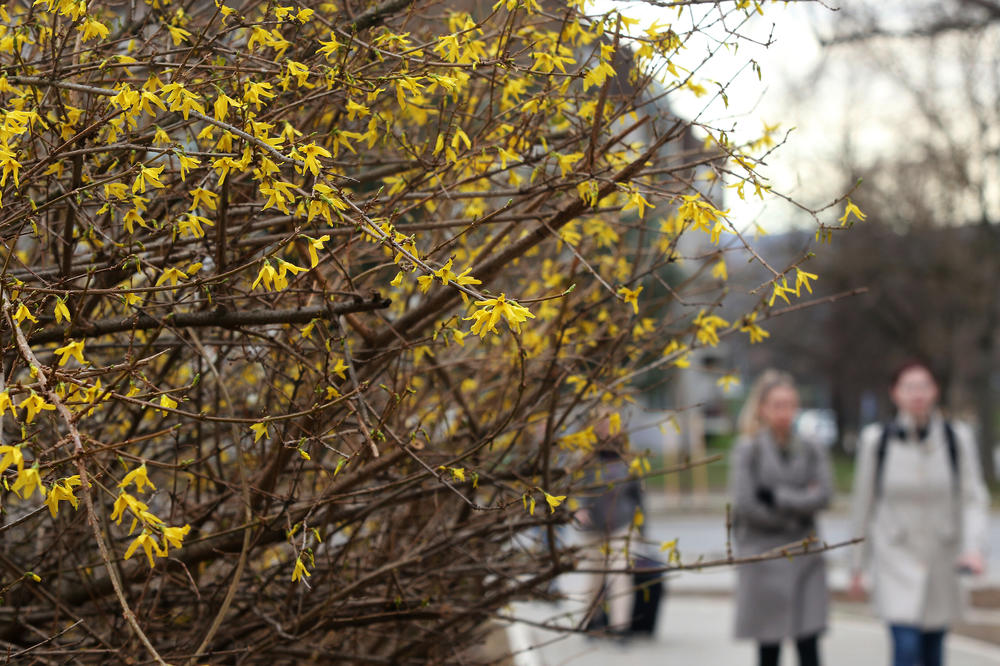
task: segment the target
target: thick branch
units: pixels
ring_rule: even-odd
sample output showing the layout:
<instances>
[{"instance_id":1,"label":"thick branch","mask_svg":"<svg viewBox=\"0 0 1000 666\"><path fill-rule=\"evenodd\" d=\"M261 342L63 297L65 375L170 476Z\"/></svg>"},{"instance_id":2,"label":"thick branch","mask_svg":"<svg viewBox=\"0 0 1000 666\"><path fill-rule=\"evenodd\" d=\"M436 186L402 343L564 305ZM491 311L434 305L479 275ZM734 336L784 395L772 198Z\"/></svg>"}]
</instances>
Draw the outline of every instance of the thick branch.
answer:
<instances>
[{"instance_id":1,"label":"thick branch","mask_svg":"<svg viewBox=\"0 0 1000 666\"><path fill-rule=\"evenodd\" d=\"M382 298L374 298L367 301L362 301L330 307L316 306L292 310L265 310L245 312L230 311L220 307L209 311L189 313L172 313L160 318L142 313L126 317L113 318L87 323L77 323L57 329L41 331L30 338L32 344L60 341L68 337L96 337L126 331L155 329L167 325L180 328L191 327L212 327L233 328L274 324L304 324L316 319L327 319L350 313L378 310L388 307L392 301Z\"/></svg>"}]
</instances>

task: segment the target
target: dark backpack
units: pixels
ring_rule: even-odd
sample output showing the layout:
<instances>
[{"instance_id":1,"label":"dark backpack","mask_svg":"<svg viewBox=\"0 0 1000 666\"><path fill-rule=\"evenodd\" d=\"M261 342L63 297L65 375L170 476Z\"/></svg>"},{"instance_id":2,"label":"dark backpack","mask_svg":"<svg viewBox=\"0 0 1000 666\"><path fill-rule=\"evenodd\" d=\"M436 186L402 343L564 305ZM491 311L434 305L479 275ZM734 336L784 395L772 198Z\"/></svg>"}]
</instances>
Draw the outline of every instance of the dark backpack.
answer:
<instances>
[{"instance_id":1,"label":"dark backpack","mask_svg":"<svg viewBox=\"0 0 1000 666\"><path fill-rule=\"evenodd\" d=\"M876 499L880 497L882 490L882 482L883 472L892 425L885 423L876 451L875 484L874 495ZM953 489L957 491L959 478L959 454L955 432L950 422L945 421L944 426L948 456L953 480Z\"/></svg>"}]
</instances>

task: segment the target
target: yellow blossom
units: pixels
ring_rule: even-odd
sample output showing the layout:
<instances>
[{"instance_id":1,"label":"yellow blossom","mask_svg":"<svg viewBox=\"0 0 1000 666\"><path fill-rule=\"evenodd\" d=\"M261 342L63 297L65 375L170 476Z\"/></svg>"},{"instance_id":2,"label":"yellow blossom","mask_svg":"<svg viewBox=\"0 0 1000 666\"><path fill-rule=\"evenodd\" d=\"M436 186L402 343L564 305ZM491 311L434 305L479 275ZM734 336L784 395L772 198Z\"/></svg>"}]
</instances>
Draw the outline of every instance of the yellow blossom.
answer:
<instances>
[{"instance_id":1,"label":"yellow blossom","mask_svg":"<svg viewBox=\"0 0 1000 666\"><path fill-rule=\"evenodd\" d=\"M13 316L19 325L26 319L36 323L39 321L35 318L24 304L20 302Z\"/></svg>"},{"instance_id":2,"label":"yellow blossom","mask_svg":"<svg viewBox=\"0 0 1000 666\"><path fill-rule=\"evenodd\" d=\"M795 293L798 298L801 288L803 287L810 293L812 293L811 285L809 281L818 279L818 275L806 272L796 267L796 280Z\"/></svg>"},{"instance_id":3,"label":"yellow blossom","mask_svg":"<svg viewBox=\"0 0 1000 666\"><path fill-rule=\"evenodd\" d=\"M520 323L535 317L526 307L520 305L514 300L508 300L502 292L498 297L474 302L478 309L463 320L474 320L471 329L471 333L483 337L489 332L498 333L496 326L501 318L505 319L512 330L516 333L520 333Z\"/></svg>"},{"instance_id":4,"label":"yellow blossom","mask_svg":"<svg viewBox=\"0 0 1000 666\"><path fill-rule=\"evenodd\" d=\"M171 36L174 46L179 46L184 41L188 41L187 38L191 36L190 32L177 26L171 25L166 25L167 28Z\"/></svg>"},{"instance_id":5,"label":"yellow blossom","mask_svg":"<svg viewBox=\"0 0 1000 666\"><path fill-rule=\"evenodd\" d=\"M81 484L79 475L75 475L55 483L49 490L45 502L49 509L51 516L54 517L58 514L58 503L61 501L68 501L74 509L78 508L78 500L74 494L73 487L82 485Z\"/></svg>"},{"instance_id":6,"label":"yellow blossom","mask_svg":"<svg viewBox=\"0 0 1000 666\"><path fill-rule=\"evenodd\" d=\"M60 356L58 366L64 366L70 357L74 358L81 364L86 363L83 356L84 342L71 340L65 345L56 349L55 353Z\"/></svg>"},{"instance_id":7,"label":"yellow blossom","mask_svg":"<svg viewBox=\"0 0 1000 666\"><path fill-rule=\"evenodd\" d=\"M157 556L166 557L166 552L159 547L159 545L150 533L144 528L139 536L133 541L125 552L124 559L128 560L141 545L148 559L151 568L155 567L154 552Z\"/></svg>"},{"instance_id":8,"label":"yellow blossom","mask_svg":"<svg viewBox=\"0 0 1000 666\"><path fill-rule=\"evenodd\" d=\"M740 385L740 379L733 373L723 375L715 383L722 388L724 392L728 393L732 387Z\"/></svg>"},{"instance_id":9,"label":"yellow blossom","mask_svg":"<svg viewBox=\"0 0 1000 666\"><path fill-rule=\"evenodd\" d=\"M638 307L637 298L643 289L642 285L633 290L623 286L617 292L619 296L621 296L624 303L632 305L634 313L638 314Z\"/></svg>"},{"instance_id":10,"label":"yellow blossom","mask_svg":"<svg viewBox=\"0 0 1000 666\"><path fill-rule=\"evenodd\" d=\"M163 552L167 552L168 546L176 549L181 547L185 536L190 532L190 525L187 524L182 527L173 526L160 528L163 534L164 542Z\"/></svg>"},{"instance_id":11,"label":"yellow blossom","mask_svg":"<svg viewBox=\"0 0 1000 666\"><path fill-rule=\"evenodd\" d=\"M88 18L77 26L77 30L83 34L81 39L82 43L94 38L103 39L109 35L110 29L101 22L94 19Z\"/></svg>"},{"instance_id":12,"label":"yellow blossom","mask_svg":"<svg viewBox=\"0 0 1000 666\"><path fill-rule=\"evenodd\" d=\"M332 156L328 150L314 143L310 143L297 149L304 157L304 165L314 176L318 176L321 166L317 158L322 157L328 158Z\"/></svg>"},{"instance_id":13,"label":"yellow blossom","mask_svg":"<svg viewBox=\"0 0 1000 666\"><path fill-rule=\"evenodd\" d=\"M558 496L554 496L544 491L543 492L546 501L550 507L550 513L554 513L555 508L557 507L566 499L565 495Z\"/></svg>"},{"instance_id":14,"label":"yellow blossom","mask_svg":"<svg viewBox=\"0 0 1000 666\"><path fill-rule=\"evenodd\" d=\"M68 324L71 320L69 310L62 298L57 298L54 308L54 314L57 323L61 323L64 319Z\"/></svg>"},{"instance_id":15,"label":"yellow blossom","mask_svg":"<svg viewBox=\"0 0 1000 666\"><path fill-rule=\"evenodd\" d=\"M26 499L32 495L36 489L45 497L45 489L41 482L37 464L30 468L22 468L20 469L15 483L11 486L11 490L23 498Z\"/></svg>"},{"instance_id":16,"label":"yellow blossom","mask_svg":"<svg viewBox=\"0 0 1000 666\"><path fill-rule=\"evenodd\" d=\"M176 285L179 280L186 279L188 276L186 272L171 265L170 267L166 268L157 280L154 286L161 286L163 283L168 282L172 285Z\"/></svg>"},{"instance_id":17,"label":"yellow blossom","mask_svg":"<svg viewBox=\"0 0 1000 666\"><path fill-rule=\"evenodd\" d=\"M740 331L748 334L750 338L751 344L761 342L766 338L770 336L769 332L761 328L756 322L758 312L754 312L745 317L740 327Z\"/></svg>"},{"instance_id":18,"label":"yellow blossom","mask_svg":"<svg viewBox=\"0 0 1000 666\"><path fill-rule=\"evenodd\" d=\"M145 193L147 185L156 188L165 188L164 184L160 181L160 177L165 166L153 168L148 168L141 164L140 171L132 185L131 190L134 193Z\"/></svg>"},{"instance_id":19,"label":"yellow blossom","mask_svg":"<svg viewBox=\"0 0 1000 666\"><path fill-rule=\"evenodd\" d=\"M156 487L148 476L146 465L143 464L129 472L118 485L119 488L125 488L130 484L134 482L138 492L145 492L144 488L147 484L155 491Z\"/></svg>"},{"instance_id":20,"label":"yellow blossom","mask_svg":"<svg viewBox=\"0 0 1000 666\"><path fill-rule=\"evenodd\" d=\"M301 557L297 557L292 576L292 581L295 582L301 579L303 575L307 577L311 577L311 573L307 569L303 562Z\"/></svg>"},{"instance_id":21,"label":"yellow blossom","mask_svg":"<svg viewBox=\"0 0 1000 666\"><path fill-rule=\"evenodd\" d=\"M310 264L313 269L318 265L319 261L317 250L323 249L325 242L329 241L330 237L329 235L323 235L318 240L307 236L303 237L308 241L308 251L310 259Z\"/></svg>"},{"instance_id":22,"label":"yellow blossom","mask_svg":"<svg viewBox=\"0 0 1000 666\"><path fill-rule=\"evenodd\" d=\"M848 226L849 215L854 215L858 220L863 221L868 217L848 198L846 207L843 215L838 220L841 224L841 226Z\"/></svg>"},{"instance_id":23,"label":"yellow blossom","mask_svg":"<svg viewBox=\"0 0 1000 666\"><path fill-rule=\"evenodd\" d=\"M268 425L264 422L259 422L251 425L250 428L254 433L254 442L256 442L268 434Z\"/></svg>"},{"instance_id":24,"label":"yellow blossom","mask_svg":"<svg viewBox=\"0 0 1000 666\"><path fill-rule=\"evenodd\" d=\"M0 458L0 474L6 471L12 464L20 471L23 467L23 456L21 450L21 446L0 445L0 453L2 453L2 458ZM11 408L13 412L12 404Z\"/></svg>"},{"instance_id":25,"label":"yellow blossom","mask_svg":"<svg viewBox=\"0 0 1000 666\"><path fill-rule=\"evenodd\" d=\"M26 423L32 423L37 414L42 411L51 411L55 409L55 406L48 403L41 397L32 390L30 395L17 406L26 410Z\"/></svg>"}]
</instances>

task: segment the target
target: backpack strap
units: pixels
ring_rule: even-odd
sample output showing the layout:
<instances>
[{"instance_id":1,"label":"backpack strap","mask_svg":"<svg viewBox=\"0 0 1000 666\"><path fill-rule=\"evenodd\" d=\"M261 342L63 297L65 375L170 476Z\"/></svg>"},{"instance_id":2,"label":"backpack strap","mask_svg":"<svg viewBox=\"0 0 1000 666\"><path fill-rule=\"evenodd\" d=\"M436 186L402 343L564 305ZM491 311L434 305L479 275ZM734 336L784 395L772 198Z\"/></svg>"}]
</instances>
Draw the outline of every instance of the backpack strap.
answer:
<instances>
[{"instance_id":1,"label":"backpack strap","mask_svg":"<svg viewBox=\"0 0 1000 666\"><path fill-rule=\"evenodd\" d=\"M959 460L959 452L956 434L950 422L946 420L943 424L946 438L947 449L953 481L953 490L958 493L960 479Z\"/></svg>"},{"instance_id":2,"label":"backpack strap","mask_svg":"<svg viewBox=\"0 0 1000 666\"><path fill-rule=\"evenodd\" d=\"M882 432L876 449L874 487L874 497L876 500L880 498L882 491L882 480L884 468L890 433L890 424L883 424Z\"/></svg>"},{"instance_id":3,"label":"backpack strap","mask_svg":"<svg viewBox=\"0 0 1000 666\"><path fill-rule=\"evenodd\" d=\"M876 449L874 495L876 500L881 496L882 488L882 481L891 428L891 424L884 424L880 438ZM950 467L953 480L953 489L957 494L960 477L959 466L959 452L956 435L953 427L947 419L943 424Z\"/></svg>"}]
</instances>

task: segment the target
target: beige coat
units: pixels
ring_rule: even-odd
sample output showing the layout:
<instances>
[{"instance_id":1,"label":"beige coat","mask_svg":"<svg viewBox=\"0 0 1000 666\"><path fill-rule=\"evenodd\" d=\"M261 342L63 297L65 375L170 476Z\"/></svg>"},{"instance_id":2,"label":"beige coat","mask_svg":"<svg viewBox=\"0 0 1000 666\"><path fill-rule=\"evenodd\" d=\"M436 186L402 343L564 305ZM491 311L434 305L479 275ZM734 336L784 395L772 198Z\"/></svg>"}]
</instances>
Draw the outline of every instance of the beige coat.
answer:
<instances>
[{"instance_id":1,"label":"beige coat","mask_svg":"<svg viewBox=\"0 0 1000 666\"><path fill-rule=\"evenodd\" d=\"M856 463L852 518L852 534L867 538L862 545L853 547L853 572L869 571L876 614L891 624L904 624L930 629L946 629L959 617L962 603L956 561L962 553L984 553L988 522L988 494L982 478L977 449L971 432L965 425L953 422L958 454L958 490L953 489L953 475L942 417L933 416L925 440L918 440L911 423L905 418L898 419L887 446L881 474L881 492L875 497L877 448L885 425L873 424L862 430Z\"/></svg>"},{"instance_id":2,"label":"beige coat","mask_svg":"<svg viewBox=\"0 0 1000 666\"><path fill-rule=\"evenodd\" d=\"M730 462L730 489L733 513L735 554L739 557L759 555L799 542L815 534L815 515L829 504L832 494L832 480L826 451L805 442L793 441L784 455L766 430L753 438L741 438L732 452ZM766 560L737 566L735 636L770 643L789 638L802 638L820 633L826 628L828 615L828 594L825 563L822 554L815 553ZM773 493L773 503L762 502L757 496L757 489L764 487Z\"/></svg>"}]
</instances>

